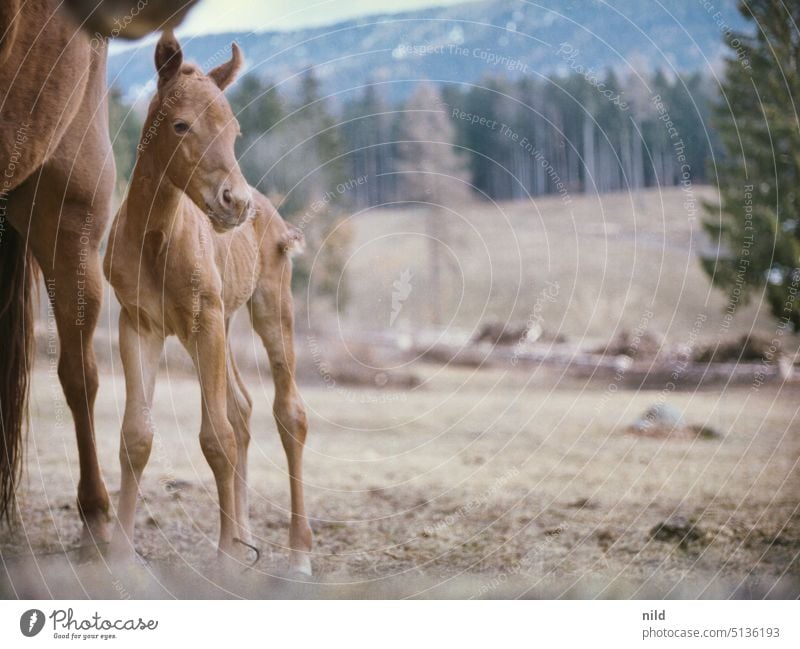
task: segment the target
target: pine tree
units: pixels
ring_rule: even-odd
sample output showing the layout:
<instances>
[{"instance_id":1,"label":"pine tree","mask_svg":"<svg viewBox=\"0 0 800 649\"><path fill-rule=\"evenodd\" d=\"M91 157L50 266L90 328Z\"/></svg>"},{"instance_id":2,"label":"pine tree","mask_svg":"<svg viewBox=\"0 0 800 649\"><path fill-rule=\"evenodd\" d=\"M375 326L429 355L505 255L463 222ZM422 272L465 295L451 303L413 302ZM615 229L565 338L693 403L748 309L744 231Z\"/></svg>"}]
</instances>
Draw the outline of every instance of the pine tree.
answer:
<instances>
[{"instance_id":1,"label":"pine tree","mask_svg":"<svg viewBox=\"0 0 800 649\"><path fill-rule=\"evenodd\" d=\"M271 82L260 79L256 74L248 74L237 83L230 97L231 106L239 122L242 135L236 142L236 151L242 169L249 182L265 194L278 194L284 189L280 186L278 174L268 173L278 159L283 150L280 145L281 135L279 126L285 114L284 103L277 90Z\"/></svg>"},{"instance_id":2,"label":"pine tree","mask_svg":"<svg viewBox=\"0 0 800 649\"><path fill-rule=\"evenodd\" d=\"M115 202L119 202L124 195L135 163L137 147L141 130L141 122L128 104L124 102L121 92L116 86L112 86L108 92L109 115L109 130L117 173L117 184L115 190Z\"/></svg>"},{"instance_id":3,"label":"pine tree","mask_svg":"<svg viewBox=\"0 0 800 649\"><path fill-rule=\"evenodd\" d=\"M772 312L782 328L797 330L800 326L800 231L800 128L796 111L800 101L800 4L773 0L749 0L740 4L740 12L753 23L753 35L737 34L730 44L734 56L727 61L723 100L715 107L715 120L726 157L718 170L721 206L707 206L711 213L705 224L707 231L719 242L722 253L718 258L704 259L704 267L716 285L728 291L731 298L741 299L764 287Z\"/></svg>"}]
</instances>

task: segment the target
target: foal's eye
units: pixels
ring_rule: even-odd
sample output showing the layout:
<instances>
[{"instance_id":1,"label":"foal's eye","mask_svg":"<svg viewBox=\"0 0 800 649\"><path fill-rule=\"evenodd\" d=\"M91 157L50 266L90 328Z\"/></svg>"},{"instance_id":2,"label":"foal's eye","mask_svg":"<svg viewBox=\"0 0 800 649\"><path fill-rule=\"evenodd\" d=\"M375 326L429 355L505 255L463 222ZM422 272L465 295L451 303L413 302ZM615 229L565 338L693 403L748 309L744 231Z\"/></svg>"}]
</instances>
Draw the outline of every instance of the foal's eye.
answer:
<instances>
[{"instance_id":1,"label":"foal's eye","mask_svg":"<svg viewBox=\"0 0 800 649\"><path fill-rule=\"evenodd\" d=\"M178 135L183 135L189 132L190 128L187 122L181 120L177 120L179 121L174 122L173 127L175 131Z\"/></svg>"}]
</instances>

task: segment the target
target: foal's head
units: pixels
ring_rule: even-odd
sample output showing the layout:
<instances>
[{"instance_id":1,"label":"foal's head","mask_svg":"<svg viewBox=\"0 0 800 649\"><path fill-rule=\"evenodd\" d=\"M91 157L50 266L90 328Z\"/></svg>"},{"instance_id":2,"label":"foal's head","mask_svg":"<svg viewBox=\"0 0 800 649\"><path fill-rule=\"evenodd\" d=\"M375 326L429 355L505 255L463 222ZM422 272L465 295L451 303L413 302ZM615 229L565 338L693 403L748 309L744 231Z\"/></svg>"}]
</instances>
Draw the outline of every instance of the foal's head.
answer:
<instances>
[{"instance_id":1,"label":"foal's head","mask_svg":"<svg viewBox=\"0 0 800 649\"><path fill-rule=\"evenodd\" d=\"M170 182L189 196L194 203L206 213L217 231L228 230L242 223L252 211L252 194L236 160L234 146L240 128L222 91L233 82L242 64L242 55L236 44L232 44L232 59L205 74L195 65L184 63L180 46L172 33L166 30L156 47L155 62L158 73L158 92L151 105L150 114L154 128L151 142L146 145L157 159L159 167ZM145 126L142 145L149 135Z\"/></svg>"}]
</instances>

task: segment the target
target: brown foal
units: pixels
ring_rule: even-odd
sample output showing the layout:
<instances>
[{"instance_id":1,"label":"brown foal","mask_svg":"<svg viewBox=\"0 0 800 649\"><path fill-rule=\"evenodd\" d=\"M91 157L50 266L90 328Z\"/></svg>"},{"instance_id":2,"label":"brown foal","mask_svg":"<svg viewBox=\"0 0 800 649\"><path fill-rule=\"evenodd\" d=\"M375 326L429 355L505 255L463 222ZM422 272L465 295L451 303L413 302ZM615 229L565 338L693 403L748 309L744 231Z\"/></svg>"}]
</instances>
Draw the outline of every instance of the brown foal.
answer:
<instances>
[{"instance_id":1,"label":"brown foal","mask_svg":"<svg viewBox=\"0 0 800 649\"><path fill-rule=\"evenodd\" d=\"M140 479L150 453L154 430L149 415L159 361L166 336L176 335L192 357L201 386L202 402L201 447L216 479L221 517L219 555L230 556L239 548L235 541L252 544L248 515L246 470L252 402L234 361L226 331L233 313L247 303L253 326L268 352L275 386L274 415L287 458L291 492L290 571L310 575L311 530L303 507L302 452L307 429L306 415L294 381L293 320L290 248L296 237L268 200L246 183L233 152L239 126L222 91L233 82L243 58L234 43L232 60L204 74L194 65L183 63L180 46L170 31L165 33L157 45L155 57L159 88L150 105L127 198L113 224L103 268L122 306L119 325L119 342L126 383L126 403L121 434L120 456L122 475L117 525L112 542L112 555L133 555L134 516Z\"/></svg>"}]
</instances>

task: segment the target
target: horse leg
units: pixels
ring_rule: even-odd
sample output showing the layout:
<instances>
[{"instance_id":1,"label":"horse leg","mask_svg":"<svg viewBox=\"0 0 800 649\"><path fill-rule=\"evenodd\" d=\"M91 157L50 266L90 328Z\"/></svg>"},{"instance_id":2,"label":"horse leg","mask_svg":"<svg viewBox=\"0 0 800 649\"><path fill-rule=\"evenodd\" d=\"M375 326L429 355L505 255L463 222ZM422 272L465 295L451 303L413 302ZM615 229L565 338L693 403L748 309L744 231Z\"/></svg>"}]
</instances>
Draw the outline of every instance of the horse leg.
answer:
<instances>
[{"instance_id":1,"label":"horse leg","mask_svg":"<svg viewBox=\"0 0 800 649\"><path fill-rule=\"evenodd\" d=\"M121 471L121 479L116 527L112 539L111 556L115 558L131 558L134 554L134 529L135 513L140 480L150 454L154 432L151 409L157 371L164 340L161 334L147 329L140 323L135 323L124 308L119 316L119 345L125 379L126 393L125 409L121 431L119 456Z\"/></svg>"},{"instance_id":2,"label":"horse leg","mask_svg":"<svg viewBox=\"0 0 800 649\"><path fill-rule=\"evenodd\" d=\"M236 435L238 454L235 475L235 498L236 516L238 531L238 538L248 544L253 544L249 523L249 511L247 487L247 456L250 439L250 419L252 412L252 401L240 374L231 350L228 345L227 408L228 419Z\"/></svg>"},{"instance_id":3,"label":"horse leg","mask_svg":"<svg viewBox=\"0 0 800 649\"><path fill-rule=\"evenodd\" d=\"M202 406L202 420L199 438L203 453L213 472L217 486L221 521L218 551L220 558L234 556L234 542L237 532L234 479L238 458L237 442L233 427L228 419L227 401L226 337L222 303L210 304L212 298L208 297L200 314L200 319L196 327L197 331L182 337L182 341L193 360L201 386Z\"/></svg>"},{"instance_id":4,"label":"horse leg","mask_svg":"<svg viewBox=\"0 0 800 649\"><path fill-rule=\"evenodd\" d=\"M31 247L45 278L60 341L58 376L75 424L80 468L77 501L79 513L84 525L81 542L83 558L92 557L97 545L108 543L111 535L108 494L99 467L96 448L93 411L98 385L98 375L93 345L93 335L98 318L102 299L102 278L98 248L92 237L85 237L73 231L64 230L58 234L56 251L41 240L31 239ZM69 223L81 222L88 217L85 211L77 212L65 207L62 211L62 218Z\"/></svg>"},{"instance_id":5,"label":"horse leg","mask_svg":"<svg viewBox=\"0 0 800 649\"><path fill-rule=\"evenodd\" d=\"M253 325L268 352L275 388L273 411L281 441L287 458L290 483L291 513L289 541L290 551L290 572L311 576L312 572L310 556L312 545L312 532L305 513L302 468L302 455L307 432L307 420L305 411L294 380L295 360L293 341L293 324L292 301L287 273L277 277L270 276L269 283L263 280L250 302Z\"/></svg>"}]
</instances>

